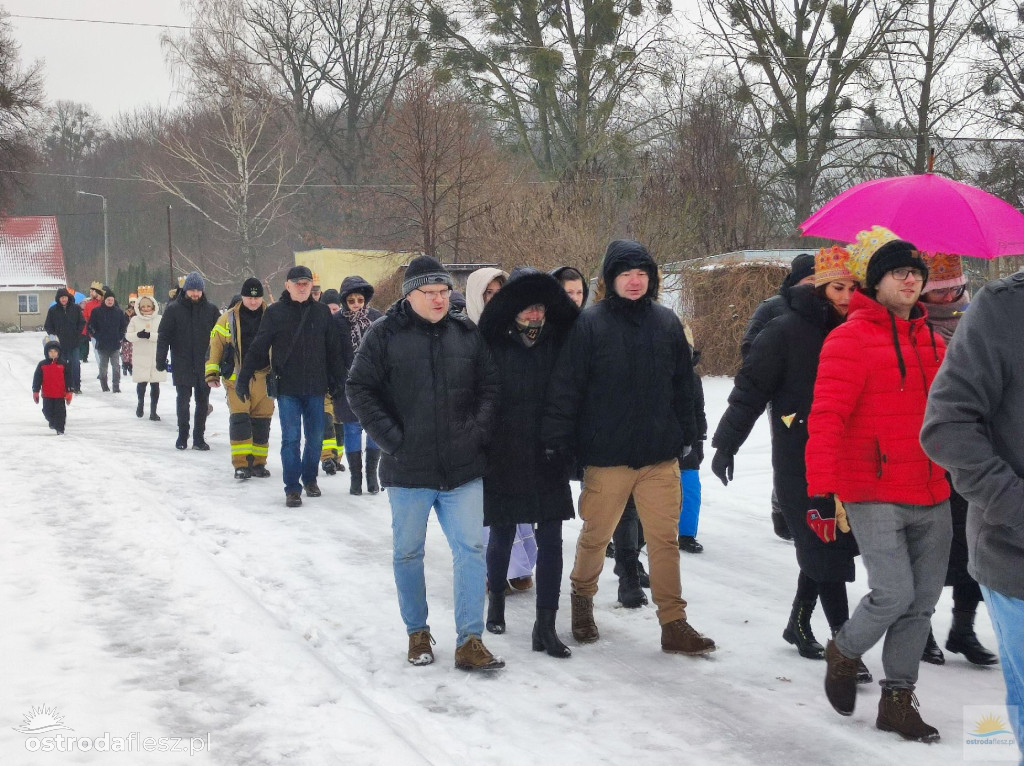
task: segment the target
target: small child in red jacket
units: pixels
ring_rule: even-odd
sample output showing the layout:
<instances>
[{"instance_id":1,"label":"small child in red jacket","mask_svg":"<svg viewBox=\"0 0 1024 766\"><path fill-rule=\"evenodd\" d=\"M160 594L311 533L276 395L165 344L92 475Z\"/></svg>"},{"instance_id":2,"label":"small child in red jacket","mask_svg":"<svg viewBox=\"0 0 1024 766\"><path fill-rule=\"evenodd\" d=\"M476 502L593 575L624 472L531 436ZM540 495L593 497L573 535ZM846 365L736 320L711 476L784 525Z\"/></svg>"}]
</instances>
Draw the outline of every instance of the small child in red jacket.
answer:
<instances>
[{"instance_id":1,"label":"small child in red jacket","mask_svg":"<svg viewBox=\"0 0 1024 766\"><path fill-rule=\"evenodd\" d=\"M72 401L71 382L71 368L60 361L60 342L55 336L48 336L44 346L45 358L39 362L34 373L33 386L33 400L39 403L41 392L43 400L43 413L51 429L55 430L58 435L64 434L66 419L66 405Z\"/></svg>"}]
</instances>

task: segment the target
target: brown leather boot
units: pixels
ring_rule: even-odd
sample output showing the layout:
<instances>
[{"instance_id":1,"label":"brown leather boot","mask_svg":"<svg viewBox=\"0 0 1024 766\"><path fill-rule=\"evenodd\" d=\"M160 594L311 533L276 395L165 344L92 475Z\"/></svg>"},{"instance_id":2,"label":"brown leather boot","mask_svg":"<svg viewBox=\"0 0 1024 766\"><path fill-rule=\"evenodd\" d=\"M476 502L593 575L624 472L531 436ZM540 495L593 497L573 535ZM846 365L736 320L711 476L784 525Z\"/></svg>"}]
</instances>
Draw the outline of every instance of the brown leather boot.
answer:
<instances>
[{"instance_id":1,"label":"brown leather boot","mask_svg":"<svg viewBox=\"0 0 1024 766\"><path fill-rule=\"evenodd\" d=\"M858 660L854 658L849 658L842 654L837 647L834 640L829 640L825 649L825 657L827 668L824 685L826 695L831 705L840 715L849 716L853 714L855 708L858 667Z\"/></svg>"},{"instance_id":2,"label":"brown leather boot","mask_svg":"<svg viewBox=\"0 0 1024 766\"><path fill-rule=\"evenodd\" d=\"M593 643L599 639L599 633L593 615L593 598L574 594L570 594L571 616L571 631L574 639L581 643Z\"/></svg>"},{"instance_id":3,"label":"brown leather boot","mask_svg":"<svg viewBox=\"0 0 1024 766\"><path fill-rule=\"evenodd\" d=\"M931 743L939 740L940 736L937 730L923 721L918 711L918 701L911 688L883 688L879 704L876 725L878 729L897 733L905 739Z\"/></svg>"},{"instance_id":4,"label":"brown leather boot","mask_svg":"<svg viewBox=\"0 0 1024 766\"><path fill-rule=\"evenodd\" d=\"M428 630L424 630L415 632L409 635L409 646L407 658L409 663L417 666L430 664L434 662L434 655L431 646L435 642Z\"/></svg>"},{"instance_id":5,"label":"brown leather boot","mask_svg":"<svg viewBox=\"0 0 1024 766\"><path fill-rule=\"evenodd\" d=\"M685 618L681 618L668 623L662 626L661 646L664 652L682 654L694 656L706 654L716 650L715 641L701 634L689 624Z\"/></svg>"},{"instance_id":6,"label":"brown leather boot","mask_svg":"<svg viewBox=\"0 0 1024 766\"><path fill-rule=\"evenodd\" d=\"M471 635L468 640L455 650L455 668L469 671L504 669L505 663L503 659L492 654L484 645L479 637Z\"/></svg>"}]
</instances>

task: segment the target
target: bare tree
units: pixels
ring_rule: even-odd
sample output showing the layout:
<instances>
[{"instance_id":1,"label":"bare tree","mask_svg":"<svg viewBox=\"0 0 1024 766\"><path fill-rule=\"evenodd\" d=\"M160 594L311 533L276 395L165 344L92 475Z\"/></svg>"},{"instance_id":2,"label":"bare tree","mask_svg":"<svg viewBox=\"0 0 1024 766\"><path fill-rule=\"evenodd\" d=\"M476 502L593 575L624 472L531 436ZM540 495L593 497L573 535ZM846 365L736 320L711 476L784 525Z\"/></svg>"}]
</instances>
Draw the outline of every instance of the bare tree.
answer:
<instances>
[{"instance_id":1,"label":"bare tree","mask_svg":"<svg viewBox=\"0 0 1024 766\"><path fill-rule=\"evenodd\" d=\"M432 256L444 255L457 262L465 253L470 224L489 210L502 196L503 164L498 160L484 120L476 109L466 101L458 89L421 76L408 82L399 96L393 113L384 126L381 145L385 164L383 177L390 180L376 193L390 200L393 239L398 246L416 248Z\"/></svg>"},{"instance_id":2,"label":"bare tree","mask_svg":"<svg viewBox=\"0 0 1024 766\"><path fill-rule=\"evenodd\" d=\"M230 281L256 273L258 251L272 242L273 235L293 209L311 172L298 139L282 116L280 102L272 96L239 41L243 23L237 4L231 0L194 0L193 9L204 22L182 38L165 38L170 57L185 81L192 97L190 106L158 139L164 154L163 161L147 166L144 177L200 214L231 242L236 251L224 259L208 263L218 271L213 278Z\"/></svg>"},{"instance_id":3,"label":"bare tree","mask_svg":"<svg viewBox=\"0 0 1024 766\"><path fill-rule=\"evenodd\" d=\"M14 38L8 19L8 15L0 8L0 170L7 171L0 173L0 205L6 205L13 194L21 185L15 172L26 168L31 161L32 153L29 147L28 133L30 120L43 104L43 87L42 64L37 62L26 68L22 66L20 59L20 48Z\"/></svg>"},{"instance_id":4,"label":"bare tree","mask_svg":"<svg viewBox=\"0 0 1024 766\"><path fill-rule=\"evenodd\" d=\"M886 133L883 154L892 158L895 172L923 173L927 170L929 151L939 145L948 153L955 152L956 142L949 140L978 125L980 120L976 102L984 86L982 74L970 66L970 53L975 44L971 34L973 28L995 0L977 0L974 5L956 0L921 0L907 3L897 11L895 21L884 48L885 80L878 84L886 89L888 97L882 103L894 105L893 123ZM876 123L890 111L871 103L867 115Z\"/></svg>"},{"instance_id":5,"label":"bare tree","mask_svg":"<svg viewBox=\"0 0 1024 766\"><path fill-rule=\"evenodd\" d=\"M53 167L65 168L65 172L72 172L79 168L85 157L96 150L103 138L103 127L99 118L92 113L89 105L66 100L59 100L46 109L44 120L42 143L47 159Z\"/></svg>"},{"instance_id":6,"label":"bare tree","mask_svg":"<svg viewBox=\"0 0 1024 766\"><path fill-rule=\"evenodd\" d=\"M344 183L351 184L358 182L371 138L389 109L397 88L415 69L414 51L417 28L416 0L247 0L244 13L249 34L242 36L253 60L272 73L271 86L288 100L297 125L337 162Z\"/></svg>"},{"instance_id":7,"label":"bare tree","mask_svg":"<svg viewBox=\"0 0 1024 766\"><path fill-rule=\"evenodd\" d=\"M1024 6L1014 0L997 0L991 3L984 3L980 0L973 0L973 6L981 12L971 29L982 42L988 55L976 64L985 74L984 90L986 115L992 124L1003 130L1011 129L1016 136L1024 127Z\"/></svg>"},{"instance_id":8,"label":"bare tree","mask_svg":"<svg viewBox=\"0 0 1024 766\"><path fill-rule=\"evenodd\" d=\"M765 151L775 159L784 187L781 195L790 207L796 224L808 217L816 200L816 188L822 175L843 162L836 131L855 111L854 96L865 96L859 88L893 28L903 0L795 0L790 5L773 0L703 0L709 16L704 27L712 43L741 81L738 98L751 106Z\"/></svg>"}]
</instances>

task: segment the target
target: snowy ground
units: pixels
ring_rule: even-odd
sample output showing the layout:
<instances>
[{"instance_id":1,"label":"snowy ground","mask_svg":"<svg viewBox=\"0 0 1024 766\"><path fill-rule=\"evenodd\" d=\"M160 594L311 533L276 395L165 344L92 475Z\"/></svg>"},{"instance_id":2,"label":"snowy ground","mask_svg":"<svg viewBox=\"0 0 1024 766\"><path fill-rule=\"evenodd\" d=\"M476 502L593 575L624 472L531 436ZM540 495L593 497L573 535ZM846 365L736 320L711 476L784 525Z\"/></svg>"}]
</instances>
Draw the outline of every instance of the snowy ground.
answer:
<instances>
[{"instance_id":1,"label":"snowy ground","mask_svg":"<svg viewBox=\"0 0 1024 766\"><path fill-rule=\"evenodd\" d=\"M822 692L824 663L803 659L781 639L797 574L792 546L772 536L768 512L770 457L764 419L736 459L736 481L724 489L705 467L700 538L707 552L681 560L690 620L721 647L706 659L662 654L654 607L633 611L616 608L614 574L607 567L595 605L602 641L577 647L569 635L567 583L579 521L566 523L561 635L573 646L573 658L563 661L530 651L533 593L510 597L507 634L483 639L509 666L489 678L455 671L450 556L438 526L432 521L427 549L428 589L438 662L422 669L409 666L390 565L390 521L386 496L349 497L347 474L322 478L323 496L294 511L284 508L277 444L271 443L271 479L236 482L230 474L226 408L216 391L209 426L210 453L174 451L173 388L165 386L160 424L134 418L134 393L100 395L92 359L83 369L83 394L70 406L66 437L50 432L30 395L31 373L41 353L41 333L0 336L0 411L4 412L0 588L0 658L0 764L233 764L524 763L757 764L950 763L963 759L963 705L1000 705L1005 698L999 669L973 667L956 655L943 667L923 666L918 691L924 715L944 736L936 746L907 743L873 728L878 687L862 688L853 718L833 714ZM731 381L711 378L705 384L712 429L723 409ZM125 744L132 752L78 752L78 738ZM951 598L947 588L933 623L941 644L950 624ZM158 748L209 744L210 752L145 752L143 740ZM992 627L982 610L977 633L994 650ZM30 752L35 744L67 747L73 739L77 752ZM877 677L881 674L879 646L864 658ZM862 570L850 591L853 603L865 590ZM814 625L822 641L828 631L819 610ZM24 733L48 723L51 733Z\"/></svg>"}]
</instances>

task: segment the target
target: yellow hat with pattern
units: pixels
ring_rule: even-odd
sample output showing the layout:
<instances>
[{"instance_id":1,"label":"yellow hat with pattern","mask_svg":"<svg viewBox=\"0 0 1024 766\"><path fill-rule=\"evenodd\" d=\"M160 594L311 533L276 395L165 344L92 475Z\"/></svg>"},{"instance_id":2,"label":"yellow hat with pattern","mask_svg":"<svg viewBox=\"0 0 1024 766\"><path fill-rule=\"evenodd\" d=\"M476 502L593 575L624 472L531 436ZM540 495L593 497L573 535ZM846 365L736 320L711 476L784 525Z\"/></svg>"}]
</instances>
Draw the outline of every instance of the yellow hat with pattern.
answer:
<instances>
[{"instance_id":1,"label":"yellow hat with pattern","mask_svg":"<svg viewBox=\"0 0 1024 766\"><path fill-rule=\"evenodd\" d=\"M929 270L929 280L924 291L963 286L967 284L967 279L964 273L962 260L959 255L942 253L925 253L924 258Z\"/></svg>"},{"instance_id":2,"label":"yellow hat with pattern","mask_svg":"<svg viewBox=\"0 0 1024 766\"><path fill-rule=\"evenodd\" d=\"M833 246L828 248L822 248L815 254L814 277L814 283L815 287L827 284L832 281L848 279L856 281L860 281L850 270L850 253L847 249L840 246Z\"/></svg>"},{"instance_id":3,"label":"yellow hat with pattern","mask_svg":"<svg viewBox=\"0 0 1024 766\"><path fill-rule=\"evenodd\" d=\"M899 241L900 237L885 227L875 225L868 230L858 232L855 242L848 247L850 256L849 269L854 278L862 284L866 284L868 265L875 253L884 245L890 242Z\"/></svg>"}]
</instances>

